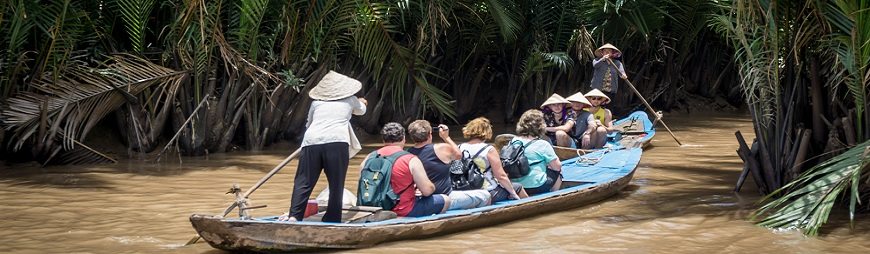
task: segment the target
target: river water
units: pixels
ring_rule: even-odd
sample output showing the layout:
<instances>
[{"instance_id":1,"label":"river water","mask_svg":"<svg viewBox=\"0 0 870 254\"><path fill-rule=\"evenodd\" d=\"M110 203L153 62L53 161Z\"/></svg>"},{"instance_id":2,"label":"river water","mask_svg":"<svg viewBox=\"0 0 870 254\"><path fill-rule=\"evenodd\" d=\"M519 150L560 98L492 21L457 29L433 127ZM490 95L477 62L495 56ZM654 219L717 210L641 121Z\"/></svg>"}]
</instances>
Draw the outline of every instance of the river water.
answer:
<instances>
[{"instance_id":1,"label":"river water","mask_svg":"<svg viewBox=\"0 0 870 254\"><path fill-rule=\"evenodd\" d=\"M363 253L406 252L443 253L535 252L547 253L605 252L632 253L696 253L700 252L733 253L781 251L791 253L870 253L870 218L862 215L852 231L841 210L835 210L832 224L840 226L824 228L820 237L805 237L795 230L771 230L753 225L748 219L759 197L752 181L748 180L741 193L731 192L743 165L735 152L737 147L733 132L739 130L752 139L751 121L747 115L718 113L671 115L665 119L684 146L678 146L662 127L644 154L634 178L629 186L619 194L599 203L555 213L541 215L495 226L427 239L387 243L353 252ZM0 252L29 253L62 253L77 252L100 253L223 253L202 242L187 247L183 244L196 234L187 218L192 213L217 214L232 201L232 196L224 194L233 183L239 183L244 191L290 153L290 148L263 152L213 155L206 158L176 158L158 163L131 160L109 165L71 166L41 168L33 165L0 166L0 206L6 219L0 222ZM253 210L255 216L279 214L287 210L296 163L292 163L251 196L254 205L267 204L267 208ZM346 185L355 190L361 156L379 145L374 137L370 137L363 152L352 160ZM315 195L326 185L325 177L321 177ZM454 129L452 137L460 137L460 133Z\"/></svg>"}]
</instances>

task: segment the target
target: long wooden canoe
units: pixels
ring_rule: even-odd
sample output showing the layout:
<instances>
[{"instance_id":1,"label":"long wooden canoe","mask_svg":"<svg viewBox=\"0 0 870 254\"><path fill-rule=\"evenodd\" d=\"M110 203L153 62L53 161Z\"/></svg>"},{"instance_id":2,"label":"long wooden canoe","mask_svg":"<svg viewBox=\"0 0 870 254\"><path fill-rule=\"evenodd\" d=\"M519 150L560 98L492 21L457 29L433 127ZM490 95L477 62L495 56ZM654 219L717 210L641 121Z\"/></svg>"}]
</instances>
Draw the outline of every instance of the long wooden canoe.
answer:
<instances>
[{"instance_id":1,"label":"long wooden canoe","mask_svg":"<svg viewBox=\"0 0 870 254\"><path fill-rule=\"evenodd\" d=\"M200 236L212 246L219 249L235 251L301 251L317 249L343 249L368 247L383 242L426 237L487 226L539 215L550 212L561 211L599 201L615 194L629 184L642 153L642 148L618 148L601 150L563 162L564 188L558 191L542 194L519 200L502 201L487 207L452 211L442 214L416 218L402 217L382 221L362 223L330 223L306 221L298 222L278 222L274 216L243 220L239 218L221 218L217 216L195 214L190 216L191 223Z\"/></svg>"}]
</instances>

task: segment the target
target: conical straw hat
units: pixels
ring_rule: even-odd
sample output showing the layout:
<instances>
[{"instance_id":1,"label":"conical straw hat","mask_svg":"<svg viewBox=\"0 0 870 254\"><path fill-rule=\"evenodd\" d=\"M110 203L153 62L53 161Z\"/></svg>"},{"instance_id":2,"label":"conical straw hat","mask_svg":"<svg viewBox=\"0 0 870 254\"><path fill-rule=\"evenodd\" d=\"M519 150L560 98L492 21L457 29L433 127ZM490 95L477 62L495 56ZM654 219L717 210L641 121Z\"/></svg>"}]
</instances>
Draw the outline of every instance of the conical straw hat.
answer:
<instances>
[{"instance_id":1,"label":"conical straw hat","mask_svg":"<svg viewBox=\"0 0 870 254\"><path fill-rule=\"evenodd\" d=\"M571 103L561 96L555 93L549 97L540 107L542 109L549 105L554 104L569 104Z\"/></svg>"},{"instance_id":2,"label":"conical straw hat","mask_svg":"<svg viewBox=\"0 0 870 254\"><path fill-rule=\"evenodd\" d=\"M585 94L585 97L601 97L605 98L605 100L602 104L602 105L607 104L610 102L610 98L598 89L594 89L589 92Z\"/></svg>"},{"instance_id":3,"label":"conical straw hat","mask_svg":"<svg viewBox=\"0 0 870 254\"><path fill-rule=\"evenodd\" d=\"M592 107L592 105L590 101L586 98L582 92L578 92L566 98L567 101L572 102L576 102L584 104L588 106L588 107Z\"/></svg>"},{"instance_id":4,"label":"conical straw hat","mask_svg":"<svg viewBox=\"0 0 870 254\"><path fill-rule=\"evenodd\" d=\"M600 57L604 54L600 51L603 49L611 49L615 51L616 51L613 57L617 57L621 56L621 52L619 49L612 45L608 43L607 43L595 50L595 52L594 52L596 57Z\"/></svg>"},{"instance_id":5,"label":"conical straw hat","mask_svg":"<svg viewBox=\"0 0 870 254\"><path fill-rule=\"evenodd\" d=\"M330 70L317 85L309 91L309 95L312 99L326 101L339 100L353 95L361 89L361 82L352 78L346 76Z\"/></svg>"}]
</instances>

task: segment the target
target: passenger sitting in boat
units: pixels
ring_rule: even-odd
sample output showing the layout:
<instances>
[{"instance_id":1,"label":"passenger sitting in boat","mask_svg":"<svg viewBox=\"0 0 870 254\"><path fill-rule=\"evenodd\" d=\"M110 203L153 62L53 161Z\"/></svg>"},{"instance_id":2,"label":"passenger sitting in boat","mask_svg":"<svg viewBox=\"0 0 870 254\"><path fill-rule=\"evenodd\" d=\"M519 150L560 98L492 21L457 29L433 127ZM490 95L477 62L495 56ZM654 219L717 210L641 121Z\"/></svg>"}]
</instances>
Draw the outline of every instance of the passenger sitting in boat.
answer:
<instances>
[{"instance_id":1,"label":"passenger sitting in boat","mask_svg":"<svg viewBox=\"0 0 870 254\"><path fill-rule=\"evenodd\" d=\"M580 92L570 96L565 99L571 102L571 108L574 113L574 127L570 133L569 133L575 142L576 148L587 149L594 148L592 140L598 140L598 138L606 136L606 131L603 127L599 129L593 114L585 110L593 106L591 102Z\"/></svg>"},{"instance_id":2,"label":"passenger sitting in boat","mask_svg":"<svg viewBox=\"0 0 870 254\"><path fill-rule=\"evenodd\" d=\"M429 178L436 186L435 194L448 194L452 201L449 210L465 209L485 206L489 204L490 194L484 190L452 191L452 184L449 169L449 163L453 160L461 159L461 154L457 146L449 136L449 130L447 126L442 124L437 127L439 136L447 143L432 144L432 128L429 122L425 120L416 120L409 125L408 130L411 140L415 142L414 147L407 149L412 154L417 155L422 162Z\"/></svg>"},{"instance_id":3,"label":"passenger sitting in boat","mask_svg":"<svg viewBox=\"0 0 870 254\"><path fill-rule=\"evenodd\" d=\"M399 199L393 210L398 216L409 217L418 217L447 212L451 202L450 198L446 195L435 193L435 186L429 179L421 161L415 155L408 154L398 158L392 166L392 174L390 180L391 188L399 195ZM399 123L391 122L385 125L381 132L383 138L384 146L376 151L383 156L388 156L393 154L402 150L405 144L405 130ZM416 192L411 188L416 186ZM364 160L361 165L365 165L366 161ZM421 195L417 196L415 192Z\"/></svg>"},{"instance_id":4,"label":"passenger sitting in boat","mask_svg":"<svg viewBox=\"0 0 870 254\"><path fill-rule=\"evenodd\" d=\"M602 107L610 102L610 98L598 89L594 89L584 95L589 100L592 105L593 106L587 109L593 116L595 118L597 126L595 133L599 133L604 132L604 135L598 135L592 139L592 148L602 148L606 142L606 133L613 131L612 117L611 110Z\"/></svg>"},{"instance_id":5,"label":"passenger sitting in boat","mask_svg":"<svg viewBox=\"0 0 870 254\"><path fill-rule=\"evenodd\" d=\"M469 141L459 146L460 150L470 156L478 155L473 160L476 165L480 168L485 169L483 188L490 192L492 203L509 199L518 199L528 197L521 184L511 182L503 168L499 154L494 147L484 142L492 137L492 127L489 120L484 117L479 117L468 122L462 130L464 137Z\"/></svg>"},{"instance_id":6,"label":"passenger sitting in boat","mask_svg":"<svg viewBox=\"0 0 870 254\"><path fill-rule=\"evenodd\" d=\"M567 147L574 147L572 139L569 134L574 125L573 112L569 109L570 103L561 96L555 93L540 106L543 112L546 125L546 134L551 144Z\"/></svg>"},{"instance_id":7,"label":"passenger sitting in boat","mask_svg":"<svg viewBox=\"0 0 870 254\"><path fill-rule=\"evenodd\" d=\"M530 168L529 173L523 177L512 179L512 181L522 184L528 194L531 195L559 190L561 186L561 172L562 166L552 146L546 142L537 142L539 137L542 137L545 133L544 115L541 111L534 109L526 111L519 120L516 127L517 136L510 141L520 140L525 147L524 154L528 160Z\"/></svg>"}]
</instances>

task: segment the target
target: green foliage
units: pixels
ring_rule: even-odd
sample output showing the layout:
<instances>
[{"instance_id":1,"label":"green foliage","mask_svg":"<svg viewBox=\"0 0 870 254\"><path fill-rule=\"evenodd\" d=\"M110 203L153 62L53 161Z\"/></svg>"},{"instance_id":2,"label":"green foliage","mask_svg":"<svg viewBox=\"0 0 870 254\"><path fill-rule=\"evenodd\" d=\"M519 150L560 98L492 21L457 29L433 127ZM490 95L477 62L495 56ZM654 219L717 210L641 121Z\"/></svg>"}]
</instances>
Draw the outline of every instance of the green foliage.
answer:
<instances>
[{"instance_id":1,"label":"green foliage","mask_svg":"<svg viewBox=\"0 0 870 254\"><path fill-rule=\"evenodd\" d=\"M820 227L828 220L831 210L836 203L844 198L849 204L849 217L852 222L856 211L856 203L860 203L862 199L858 190L860 183L870 181L870 140L847 151L808 170L798 178L769 195L762 202L768 202L753 215L753 220L763 216L765 217L758 222L761 226L780 228L799 228L809 235L817 235Z\"/></svg>"},{"instance_id":2,"label":"green foliage","mask_svg":"<svg viewBox=\"0 0 870 254\"><path fill-rule=\"evenodd\" d=\"M144 48L145 41L146 24L151 16L151 12L155 4L155 0L114 0L115 3L122 19L131 44L133 52L141 52Z\"/></svg>"}]
</instances>

